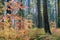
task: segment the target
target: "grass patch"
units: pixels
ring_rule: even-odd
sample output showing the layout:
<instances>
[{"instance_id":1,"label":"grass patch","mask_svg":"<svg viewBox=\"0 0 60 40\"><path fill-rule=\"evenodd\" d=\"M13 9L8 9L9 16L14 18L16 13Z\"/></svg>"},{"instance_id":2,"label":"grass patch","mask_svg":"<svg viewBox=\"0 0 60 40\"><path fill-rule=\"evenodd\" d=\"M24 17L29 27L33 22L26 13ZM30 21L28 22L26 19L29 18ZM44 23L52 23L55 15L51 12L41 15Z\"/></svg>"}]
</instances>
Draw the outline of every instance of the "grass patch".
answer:
<instances>
[{"instance_id":1,"label":"grass patch","mask_svg":"<svg viewBox=\"0 0 60 40\"><path fill-rule=\"evenodd\" d=\"M23 31L23 30L20 30L21 31L20 34L17 36L18 32L15 32L15 31L10 31L11 32L11 35L8 36L8 39L10 39L10 40L22 40L24 38L28 36L29 40L60 40L60 36L56 35L56 34L52 34L53 35L45 34L44 29L43 28L39 28L39 29L38 28L32 28L32 29L29 29L29 31L27 30L26 31L25 30ZM6 36L4 35L4 32L0 32L0 40L6 40L7 38L5 38ZM17 33L13 35L14 32ZM17 36L15 39L14 36ZM9 38L9 36L11 36L11 38ZM7 34L10 34L8 33L9 31L8 31ZM24 31L25 31L25 32ZM22 33L22 34L21 33ZM20 34L21 34L21 35Z\"/></svg>"}]
</instances>

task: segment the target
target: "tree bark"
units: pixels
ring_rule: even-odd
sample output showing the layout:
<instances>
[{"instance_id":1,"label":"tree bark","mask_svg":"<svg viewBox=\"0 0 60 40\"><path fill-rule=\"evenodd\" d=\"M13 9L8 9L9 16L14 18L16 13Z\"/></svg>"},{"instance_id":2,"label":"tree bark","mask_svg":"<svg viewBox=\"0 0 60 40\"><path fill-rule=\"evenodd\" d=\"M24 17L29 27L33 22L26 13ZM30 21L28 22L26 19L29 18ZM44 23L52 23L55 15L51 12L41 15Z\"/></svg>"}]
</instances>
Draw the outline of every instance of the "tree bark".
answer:
<instances>
[{"instance_id":1,"label":"tree bark","mask_svg":"<svg viewBox=\"0 0 60 40\"><path fill-rule=\"evenodd\" d=\"M51 34L49 23L48 18L47 7L47 0L43 0L43 10L44 22L45 26L44 27L45 33L47 33Z\"/></svg>"},{"instance_id":2,"label":"tree bark","mask_svg":"<svg viewBox=\"0 0 60 40\"><path fill-rule=\"evenodd\" d=\"M59 8L60 4L60 1L58 0L58 27L56 28L60 28L60 6Z\"/></svg>"},{"instance_id":3,"label":"tree bark","mask_svg":"<svg viewBox=\"0 0 60 40\"><path fill-rule=\"evenodd\" d=\"M40 28L42 27L42 18L40 10L40 0L37 0L37 4L38 14L38 26L37 24L38 28Z\"/></svg>"}]
</instances>

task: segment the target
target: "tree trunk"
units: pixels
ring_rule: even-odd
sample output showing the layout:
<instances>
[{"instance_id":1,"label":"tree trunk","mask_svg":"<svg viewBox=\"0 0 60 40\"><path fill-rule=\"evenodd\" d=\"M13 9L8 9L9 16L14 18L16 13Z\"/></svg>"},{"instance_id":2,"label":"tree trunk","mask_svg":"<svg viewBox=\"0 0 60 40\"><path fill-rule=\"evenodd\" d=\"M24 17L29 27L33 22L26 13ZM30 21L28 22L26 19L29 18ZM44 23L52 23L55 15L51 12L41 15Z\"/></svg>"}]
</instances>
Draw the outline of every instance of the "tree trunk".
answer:
<instances>
[{"instance_id":1,"label":"tree trunk","mask_svg":"<svg viewBox=\"0 0 60 40\"><path fill-rule=\"evenodd\" d=\"M45 33L47 33L51 34L49 23L48 18L47 7L47 0L43 0L43 10L44 22L45 26L44 27Z\"/></svg>"},{"instance_id":2,"label":"tree trunk","mask_svg":"<svg viewBox=\"0 0 60 40\"><path fill-rule=\"evenodd\" d=\"M60 1L58 0L58 27L56 28L60 28Z\"/></svg>"},{"instance_id":3,"label":"tree trunk","mask_svg":"<svg viewBox=\"0 0 60 40\"><path fill-rule=\"evenodd\" d=\"M40 10L40 0L37 0L37 4L38 14L38 28L41 28L42 26L42 18Z\"/></svg>"}]
</instances>

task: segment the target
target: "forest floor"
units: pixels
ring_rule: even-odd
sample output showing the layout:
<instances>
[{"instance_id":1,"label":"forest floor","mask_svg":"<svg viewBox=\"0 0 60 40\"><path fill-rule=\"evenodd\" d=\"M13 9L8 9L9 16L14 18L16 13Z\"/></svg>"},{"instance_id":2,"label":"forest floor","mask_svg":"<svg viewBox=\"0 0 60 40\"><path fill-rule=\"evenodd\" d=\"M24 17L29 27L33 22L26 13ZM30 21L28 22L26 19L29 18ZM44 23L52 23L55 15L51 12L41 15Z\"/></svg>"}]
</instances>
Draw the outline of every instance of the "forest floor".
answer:
<instances>
[{"instance_id":1,"label":"forest floor","mask_svg":"<svg viewBox=\"0 0 60 40\"><path fill-rule=\"evenodd\" d=\"M52 35L47 34L41 35L40 36L41 39L39 40L60 40L60 28L51 28Z\"/></svg>"},{"instance_id":2,"label":"forest floor","mask_svg":"<svg viewBox=\"0 0 60 40\"><path fill-rule=\"evenodd\" d=\"M43 27L42 29L38 29L36 33L40 33L37 35L41 35L38 37L36 35L36 40L56 40L60 40L60 28L51 28L52 35L46 34L45 33ZM39 38L40 36L40 39Z\"/></svg>"},{"instance_id":3,"label":"forest floor","mask_svg":"<svg viewBox=\"0 0 60 40\"><path fill-rule=\"evenodd\" d=\"M60 36L60 28L52 28L51 31L52 33L57 35Z\"/></svg>"},{"instance_id":4,"label":"forest floor","mask_svg":"<svg viewBox=\"0 0 60 40\"><path fill-rule=\"evenodd\" d=\"M22 40L23 38L24 40L28 40L29 39L29 40L60 40L60 29L59 28L51 28L52 35L47 34L44 32L44 28L33 28L28 30L21 30L19 32L17 32L13 30L13 31L7 31L7 29L4 34L4 31L0 31L0 40ZM17 38L15 36L17 36ZM7 37L5 38L5 37ZM7 32L7 33L6 32ZM6 34L5 33L6 33ZM17 33L17 34L16 34Z\"/></svg>"},{"instance_id":5,"label":"forest floor","mask_svg":"<svg viewBox=\"0 0 60 40\"><path fill-rule=\"evenodd\" d=\"M33 32L31 32L34 36L35 35L37 34L37 37L36 35L35 38L37 40L60 40L60 29L58 28L51 28L52 35L47 34L45 33L43 28L41 29L33 30L33 29L31 30L36 31L32 33ZM33 35L31 39L33 39L34 37ZM36 34L35 34L35 33L36 33Z\"/></svg>"}]
</instances>

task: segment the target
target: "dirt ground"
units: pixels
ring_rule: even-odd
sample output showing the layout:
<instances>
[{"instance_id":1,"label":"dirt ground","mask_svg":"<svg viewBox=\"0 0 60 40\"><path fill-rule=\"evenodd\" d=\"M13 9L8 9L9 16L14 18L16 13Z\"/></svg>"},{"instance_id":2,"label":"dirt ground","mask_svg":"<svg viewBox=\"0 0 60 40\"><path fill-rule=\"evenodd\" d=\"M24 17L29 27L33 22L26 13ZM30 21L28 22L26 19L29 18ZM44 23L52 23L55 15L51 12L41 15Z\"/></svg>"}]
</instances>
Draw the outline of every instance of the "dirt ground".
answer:
<instances>
[{"instance_id":1,"label":"dirt ground","mask_svg":"<svg viewBox=\"0 0 60 40\"><path fill-rule=\"evenodd\" d=\"M60 36L60 28L52 28L51 31L52 33L57 35Z\"/></svg>"}]
</instances>

